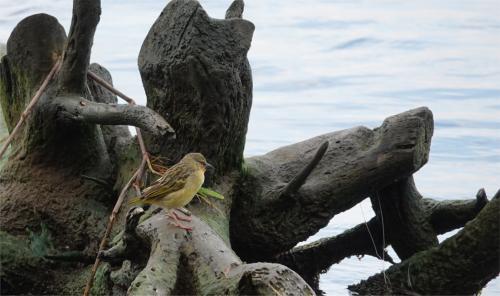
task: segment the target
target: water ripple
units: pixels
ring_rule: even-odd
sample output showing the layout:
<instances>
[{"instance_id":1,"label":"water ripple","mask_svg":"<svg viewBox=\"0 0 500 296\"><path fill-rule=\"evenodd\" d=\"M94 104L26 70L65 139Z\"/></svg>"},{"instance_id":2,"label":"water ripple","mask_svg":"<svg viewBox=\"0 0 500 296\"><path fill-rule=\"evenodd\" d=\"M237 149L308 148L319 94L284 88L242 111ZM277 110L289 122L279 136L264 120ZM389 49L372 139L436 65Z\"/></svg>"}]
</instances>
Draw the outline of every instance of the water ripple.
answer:
<instances>
[{"instance_id":1,"label":"water ripple","mask_svg":"<svg viewBox=\"0 0 500 296\"><path fill-rule=\"evenodd\" d=\"M382 42L382 40L374 39L376 38L364 37L360 37L362 38L358 38L347 41L339 44L332 48L331 50L340 50L351 49L359 47L365 47L370 45L374 45Z\"/></svg>"},{"instance_id":2,"label":"water ripple","mask_svg":"<svg viewBox=\"0 0 500 296\"><path fill-rule=\"evenodd\" d=\"M500 99L500 89L494 88L424 88L420 89L417 89L375 93L374 95L384 97L390 97L400 99L427 100L437 99L440 100L466 100L477 99L496 98Z\"/></svg>"}]
</instances>

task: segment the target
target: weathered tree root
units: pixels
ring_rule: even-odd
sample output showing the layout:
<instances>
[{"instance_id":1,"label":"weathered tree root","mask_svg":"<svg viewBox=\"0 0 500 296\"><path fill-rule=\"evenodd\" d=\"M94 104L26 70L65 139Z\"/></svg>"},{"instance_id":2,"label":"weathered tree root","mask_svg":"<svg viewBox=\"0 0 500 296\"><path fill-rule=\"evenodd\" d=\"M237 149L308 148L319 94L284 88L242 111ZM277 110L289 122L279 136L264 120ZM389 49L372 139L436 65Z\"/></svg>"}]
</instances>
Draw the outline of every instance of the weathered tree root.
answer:
<instances>
[{"instance_id":1,"label":"weathered tree root","mask_svg":"<svg viewBox=\"0 0 500 296\"><path fill-rule=\"evenodd\" d=\"M289 251L279 254L275 259L276 262L289 267L300 275L317 293L321 293L319 285L319 277L321 273L325 273L331 266L338 263L345 258L355 255L357 256L370 255L393 263L392 258L386 253L385 248L386 246L382 239L381 225L377 218L373 218L369 222L358 225L336 236L321 239L311 243L296 247Z\"/></svg>"},{"instance_id":2,"label":"weathered tree root","mask_svg":"<svg viewBox=\"0 0 500 296\"><path fill-rule=\"evenodd\" d=\"M258 295L285 294L290 293L302 295L314 295L312 289L293 271L282 265L270 263L262 263L244 264L219 236L206 223L194 216L192 221L193 231L188 233L170 224L165 214L161 212L145 221L134 229L141 211L135 208L128 213L126 228L123 238L123 242L101 254L102 260L111 261L135 258L139 254L144 252L144 243L150 246L151 251L146 265L132 282L128 291L128 295L145 295L156 294L160 295L183 294L197 295L199 294Z\"/></svg>"},{"instance_id":3,"label":"weathered tree root","mask_svg":"<svg viewBox=\"0 0 500 296\"><path fill-rule=\"evenodd\" d=\"M476 199L462 200L450 200L438 201L428 198L423 198L421 201L426 218L431 223L435 233L440 234L462 227L469 221L475 218L475 217L488 202L488 200L484 189L479 189L476 195Z\"/></svg>"},{"instance_id":4,"label":"weathered tree root","mask_svg":"<svg viewBox=\"0 0 500 296\"><path fill-rule=\"evenodd\" d=\"M377 216L382 223L385 237L390 242L395 251L402 260L408 258L417 252L425 250L438 245L437 234L433 231L432 226L424 214L423 208L420 202L422 197L417 190L413 181L413 177L409 177L396 182L374 193L371 198L372 206Z\"/></svg>"},{"instance_id":5,"label":"weathered tree root","mask_svg":"<svg viewBox=\"0 0 500 296\"><path fill-rule=\"evenodd\" d=\"M392 259L385 250L386 247L393 244L393 240L398 241L398 237L388 235L384 238L380 217L374 217L369 221L356 226L339 235L323 239L304 245L296 247L289 251L278 255L275 261L291 268L304 278L315 290L319 292L319 275L327 271L333 264L337 264L343 259L354 255L358 256L369 255L393 263ZM479 189L476 199L439 202L431 199L424 199L430 206L424 211L426 223L430 223L432 228L431 232L435 235L443 234L451 230L462 227L476 216L488 202L483 189ZM435 216L440 216L438 220Z\"/></svg>"},{"instance_id":6,"label":"weathered tree root","mask_svg":"<svg viewBox=\"0 0 500 296\"><path fill-rule=\"evenodd\" d=\"M364 295L401 294L412 295L416 293L426 295L474 295L483 288L486 283L498 275L500 270L499 262L500 258L499 246L500 238L498 234L500 230L500 189L492 199L479 213L475 219L469 222L458 233L442 242L439 246L417 253L408 259L391 267L383 273L377 274L358 284L348 287L352 291Z\"/></svg>"},{"instance_id":7,"label":"weathered tree root","mask_svg":"<svg viewBox=\"0 0 500 296\"><path fill-rule=\"evenodd\" d=\"M133 105L111 105L104 103L99 103L90 101L78 96L60 96L53 99L51 103L56 104L61 115L73 120L97 124L110 125L129 125L138 127L156 136L174 135L174 131L162 117L158 114L145 106Z\"/></svg>"},{"instance_id":8,"label":"weathered tree root","mask_svg":"<svg viewBox=\"0 0 500 296\"><path fill-rule=\"evenodd\" d=\"M99 124L120 124L140 126L153 135L169 138L173 131L166 121L157 113L146 107L108 104L107 99L94 98L101 92L87 80L91 47L100 12L100 0L75 0L71 28L67 39L63 28L54 17L43 14L34 15L23 20L16 26L7 43L7 55L3 56L0 66L0 100L10 131L21 116L23 110L39 84L59 58L63 56L61 69L39 100L20 135L12 144L12 153L1 173L0 192L2 229L18 235L27 226L39 225L41 219L50 221L52 228L57 228L54 237L58 244L65 240L64 245L75 250L82 250L86 254L95 252L97 240L102 231L102 222L106 222L105 213L113 195L112 190L98 186L93 182L82 182L82 175L114 184L120 167L129 163L112 163L119 160L118 151L131 157L133 163L137 149L128 141L116 149L116 129L105 136ZM125 176L119 176L116 187L120 189L122 180L129 177L130 171L120 170ZM147 160L147 155L141 136L138 132L143 158ZM144 163L136 174L142 177ZM128 136L122 131L120 135L124 141ZM114 208L111 222L118 212ZM111 232L112 221L106 232ZM51 287L43 290L50 291Z\"/></svg>"},{"instance_id":9,"label":"weathered tree root","mask_svg":"<svg viewBox=\"0 0 500 296\"><path fill-rule=\"evenodd\" d=\"M488 201L483 189L478 191L475 200L459 201L448 201L440 202L430 199L424 199L417 190L412 177L397 182L373 194L371 198L373 208L377 216L384 226L384 234L400 258L404 260L416 253L438 245L437 235L463 226L467 221L472 220Z\"/></svg>"},{"instance_id":10,"label":"weathered tree root","mask_svg":"<svg viewBox=\"0 0 500 296\"><path fill-rule=\"evenodd\" d=\"M90 62L91 49L93 42L95 30L100 19L101 10L100 1L96 0L73 0L73 14L66 47L65 47L63 63L61 68L60 77L60 87L62 93L69 93L82 94L86 93L87 80L86 76Z\"/></svg>"},{"instance_id":11,"label":"weathered tree root","mask_svg":"<svg viewBox=\"0 0 500 296\"><path fill-rule=\"evenodd\" d=\"M137 259L141 257L136 255L138 254L131 252L138 249L143 246L136 244L140 241L136 234L135 229L139 223L139 219L146 213L142 208L138 207L134 207L129 210L126 218L126 222L122 238L117 244L110 249L101 251L98 255L103 261L107 261L118 260L122 261L126 259Z\"/></svg>"},{"instance_id":12,"label":"weathered tree root","mask_svg":"<svg viewBox=\"0 0 500 296\"><path fill-rule=\"evenodd\" d=\"M37 152L43 160L43 154L74 154L73 159L91 157L88 155L89 149L101 168L108 167L109 158L103 143L101 130L95 124L138 126L155 136L168 137L174 133L169 124L157 113L147 107L99 103L89 90L87 79L91 47L100 12L100 0L79 0L74 3L72 26L67 40L63 29L54 17L43 14L31 16L18 23L7 43L7 54L2 59L0 75L2 105L8 126L11 131L21 117L21 113L41 81L61 56L63 58L59 73L55 76L55 82L48 85L47 89L40 99L32 115L26 122L25 134L14 143L16 149L23 148L23 153ZM60 145L59 141L68 142L77 133L81 142L80 146ZM66 150L54 152L61 146ZM38 36L46 36L42 42ZM55 119L47 123L47 117ZM99 93L92 87L94 95ZM82 152L76 154L79 146ZM73 161L74 165L81 164ZM51 159L45 156L45 160Z\"/></svg>"},{"instance_id":13,"label":"weathered tree root","mask_svg":"<svg viewBox=\"0 0 500 296\"><path fill-rule=\"evenodd\" d=\"M235 1L228 10L226 19L210 18L197 0L174 0L169 2L151 28L142 45L138 60L139 68L145 91L148 98L147 106L164 116L175 129L178 141L165 142L161 137L146 139L150 152L165 156L172 162L176 162L185 154L192 151L200 151L215 168L214 177L220 177L234 170L239 170L243 162L243 152L252 100L252 80L250 67L247 57L253 35L254 26L250 21L242 19L243 1ZM210 181L211 175L206 179Z\"/></svg>"},{"instance_id":14,"label":"weathered tree root","mask_svg":"<svg viewBox=\"0 0 500 296\"><path fill-rule=\"evenodd\" d=\"M24 122L31 112L31 111L47 87L49 83L53 77L59 70L61 65L61 61L57 59L57 62L53 66L51 70L42 83L42 84L28 104L25 109L21 114L19 120L15 126L11 131L9 135L6 140L2 143L2 147L0 151L0 159L2 159L10 144L18 133Z\"/></svg>"},{"instance_id":15,"label":"weathered tree root","mask_svg":"<svg viewBox=\"0 0 500 296\"><path fill-rule=\"evenodd\" d=\"M33 218L33 206L55 230L56 243L85 253L94 252L114 196L101 187L106 182L115 183L114 189L127 188L141 176L148 157L138 129L140 151L129 143L129 135L95 123L127 123L121 111L132 109L135 125L153 125L146 140L151 151L172 162L193 150L201 152L218 168L215 174L205 179L226 198L215 201L222 215L202 203L190 203L194 230L190 235L169 225L161 213L136 226L141 209L130 211L122 241L107 252L101 252L95 266L103 259L116 263L122 261L121 269L112 271L107 263L98 268L94 290L109 295L108 278L113 282L112 294L205 294L313 294L311 288L294 272L282 265L274 263L244 264L229 247L231 241L238 255L248 261L274 260L275 256L288 250L326 225L332 217L371 195L377 215L373 220L334 238L321 240L316 246L304 246L277 258L289 262L310 281L325 264L318 262L306 267L307 254L314 256L322 252L336 260L351 253L383 254L385 246L394 238L399 253L409 261L423 253L412 254L429 246L434 251L435 234L464 223L485 203L485 198L479 198L477 204L463 203L451 207L423 199L412 186L411 175L427 162L433 127L432 113L426 108L415 109L386 119L381 127L373 130L361 127L321 136L243 161L243 152L252 96L251 70L246 55L251 43L254 25L242 19L243 1L235 0L222 20L210 18L196 0L172 0L151 29L141 49L139 65L150 107L168 118L178 133L177 142L167 142L168 127L151 111L136 117L141 108L106 106L101 103L116 104L116 98L103 89L88 68L93 35L99 19L100 7L98 0L75 0L73 19L68 41L62 27L55 19L46 15L38 15L25 19L17 26L7 44L9 54L3 57L0 66L0 97L9 128L17 121L28 100L59 57L64 56L62 71L40 99L22 134L13 145L13 152L0 176L1 220L9 232L22 231L26 225L40 223L40 217ZM55 278L36 277L33 287L22 286L26 293L78 294L90 272L90 268L75 264L72 270L62 267L46 268ZM110 232L121 202L126 197L124 189L114 209L106 233ZM483 272L481 279L468 278L468 286L486 282L492 274ZM32 273L16 274L20 281L31 283ZM402 229L410 230L409 241L400 240ZM391 285L391 291L409 290L402 285ZM336 250L354 239L352 249ZM142 156L142 162L132 179L129 178ZM424 219L414 226L408 225L415 217ZM439 254L440 258L448 264L451 256ZM373 243L367 234L367 227L373 230ZM82 174L103 182L83 180ZM414 211L406 209L414 202L419 207ZM402 224L401 230L389 224L393 221ZM105 84L100 84L115 94L122 95ZM421 234L425 228L432 232L429 236ZM408 213L401 219L394 219L400 213ZM479 245L477 257L484 253Z\"/></svg>"},{"instance_id":16,"label":"weathered tree root","mask_svg":"<svg viewBox=\"0 0 500 296\"><path fill-rule=\"evenodd\" d=\"M109 218L106 229L101 239L99 246L97 255L92 269L91 274L87 282L83 295L85 296L89 295L91 289L93 284L94 276L100 263L101 259L98 255L105 249L109 236L111 232L118 213L121 208L123 201L127 195L128 191L132 186L134 182L140 182L142 177L147 160L145 155L143 158L139 166L135 172L129 180L124 186L121 191L114 206ZM132 211L130 218L134 221L135 217ZM140 195L140 190L136 188L136 193Z\"/></svg>"},{"instance_id":17,"label":"weathered tree root","mask_svg":"<svg viewBox=\"0 0 500 296\"><path fill-rule=\"evenodd\" d=\"M231 211L231 241L234 248L243 259L251 261L269 260L278 254L288 250L325 226L333 216L350 208L374 192L391 184L395 180L407 178L427 162L433 128L432 114L428 108L418 108L387 118L381 127L372 130L362 127L327 134L310 139L303 142L280 148L265 155L250 158L246 160L247 171L239 183L239 191L235 196L233 211ZM287 194L288 198L279 198L287 186L303 168L315 168L308 171L307 181L299 188L292 194ZM308 165L314 157L316 149L324 142L329 142L329 147L315 167ZM247 247L250 243L253 247L251 251Z\"/></svg>"},{"instance_id":18,"label":"weathered tree root","mask_svg":"<svg viewBox=\"0 0 500 296\"><path fill-rule=\"evenodd\" d=\"M34 255L26 239L20 238L9 234L3 231L0 231L0 253L1 273L0 282L2 289L2 294L8 295L11 294L19 294L29 292L30 287L37 284L36 274L39 273L39 265L45 266L43 259Z\"/></svg>"},{"instance_id":19,"label":"weathered tree root","mask_svg":"<svg viewBox=\"0 0 500 296\"><path fill-rule=\"evenodd\" d=\"M116 172L118 168L119 155L130 146L133 140L130 132L128 126L112 125L101 125L102 134L110 157ZM118 104L118 97L93 79L88 79L88 85L91 93L96 102L110 104ZM93 73L111 85L113 84L111 75L107 69L96 63L92 63L89 67L89 73Z\"/></svg>"}]
</instances>

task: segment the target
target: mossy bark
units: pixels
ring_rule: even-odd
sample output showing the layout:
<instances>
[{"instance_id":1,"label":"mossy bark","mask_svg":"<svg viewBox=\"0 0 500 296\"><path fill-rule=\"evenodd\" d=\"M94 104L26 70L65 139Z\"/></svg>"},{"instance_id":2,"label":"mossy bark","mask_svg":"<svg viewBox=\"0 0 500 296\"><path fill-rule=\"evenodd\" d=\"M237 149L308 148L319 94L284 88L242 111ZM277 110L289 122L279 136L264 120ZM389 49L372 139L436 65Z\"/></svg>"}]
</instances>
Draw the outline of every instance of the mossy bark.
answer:
<instances>
[{"instance_id":1,"label":"mossy bark","mask_svg":"<svg viewBox=\"0 0 500 296\"><path fill-rule=\"evenodd\" d=\"M115 194L112 186L121 187L115 180L120 181L128 176L117 177L118 171L128 174L121 166L113 162L126 158L120 152L137 151L134 144L125 140L126 136L120 137L119 148L112 138L117 135L109 132L107 142L100 127L92 122L68 116L67 106L59 103L61 94L68 94L94 101L87 79L88 60L94 31L100 14L99 1L75 1L74 19L83 14L87 16L78 19L78 25L73 24L69 36L69 43L63 28L54 17L44 14L33 15L21 21L13 31L7 42L6 53L1 59L0 70L0 103L7 127L11 131L25 108L56 61L64 55L62 69L51 82L27 118L24 125L12 143L10 156L2 160L0 176L0 220L1 230L22 240L26 235L26 229L37 231L45 224L52 234L51 240L56 253L63 253L69 250L81 253L81 257L95 256ZM36 267L37 272L30 274L27 267L24 279L12 292L65 294L82 270L78 262L65 263L43 260L43 264ZM2 280L10 282L10 264ZM74 284L75 289L83 289L83 281ZM79 72L79 77L68 77ZM75 83L84 86L75 88ZM72 62L72 55L77 62Z\"/></svg>"},{"instance_id":2,"label":"mossy bark","mask_svg":"<svg viewBox=\"0 0 500 296\"><path fill-rule=\"evenodd\" d=\"M406 181L428 161L433 126L432 113L426 108L418 108L387 118L380 127L373 130L361 127L323 135L244 160L243 152L252 96L251 70L246 56L253 36L254 24L242 19L243 1L235 0L228 10L224 21L210 18L196 0L174 0L169 3L148 34L139 55L139 67L150 107L114 106L117 98L94 82L86 80L89 67L105 80L111 83L111 75L98 65L89 66L91 44L100 13L100 2L96 0L75 0L72 24L68 38L55 18L41 14L24 19L10 36L0 68L0 101L10 130L48 70L64 52L61 71L48 87L12 147L12 152L0 174L0 222L6 242L12 242L2 255L6 267L1 282L10 283L13 293L54 294L75 294L81 289L90 271L88 263L94 256L116 193L131 176L143 156L124 127L104 127L105 124L131 124L148 130L147 145L151 153L166 158L169 165L188 152L202 152L216 167L215 173L207 176L205 185L224 195L224 200L209 199L210 205L196 198L189 206L194 230L188 233L170 225L162 211L123 207L113 232L119 234L101 256L110 263L101 266L95 279L93 294L254 294L258 295L281 294L311 295L315 292L296 272L278 262L300 270L299 265L279 260L282 254L326 225L333 216L353 206L374 193ZM477 208L469 203L459 207L422 201L421 211L431 225L436 220L440 229L455 228L475 217ZM37 231L43 223L52 234L50 242L56 254L35 259L26 239L25 226ZM371 243L358 228L343 236L344 255L374 253L368 247ZM449 223L444 223L431 214L433 206L455 218ZM159 114L170 120L178 138L172 142L170 125ZM11 286L17 276L25 286ZM323 270L308 270L313 277L329 266L322 266ZM153 177L146 173L144 187ZM490 274L483 274L480 281L488 281ZM76 252L77 256L68 256L67 248ZM8 259L11 252L21 259ZM35 53L28 59L26 49ZM482 229L471 235L483 235ZM412 236L420 243L421 236Z\"/></svg>"},{"instance_id":3,"label":"mossy bark","mask_svg":"<svg viewBox=\"0 0 500 296\"><path fill-rule=\"evenodd\" d=\"M168 119L176 131L177 141L166 143L161 139L150 139L148 147L151 151L165 156L172 162L178 161L184 154L194 151L203 153L209 162L215 166L217 176L221 176L233 170L239 170L242 164L245 140L252 99L252 81L250 67L246 55L250 47L255 25L248 21L240 18L221 20L210 18L197 1L175 0L169 3L150 30L142 46L138 60L140 72L148 100L147 105Z\"/></svg>"},{"instance_id":4,"label":"mossy bark","mask_svg":"<svg viewBox=\"0 0 500 296\"><path fill-rule=\"evenodd\" d=\"M46 264L42 258L35 256L29 246L29 240L25 237L17 237L3 231L0 231L0 259L2 267L0 271L1 284L2 288L2 293L9 294L26 293L30 291L29 287L35 285L39 279L39 275L37 275L40 266L46 266Z\"/></svg>"},{"instance_id":5,"label":"mossy bark","mask_svg":"<svg viewBox=\"0 0 500 296\"><path fill-rule=\"evenodd\" d=\"M416 293L424 295L474 295L484 287L488 281L498 276L500 269L500 248L500 192L496 196L485 206L474 220L466 224L464 228L455 235L447 239L438 246L418 253L397 265L391 267L383 273L375 275L360 283L349 287L350 290L361 294L397 294L412 295Z\"/></svg>"}]
</instances>

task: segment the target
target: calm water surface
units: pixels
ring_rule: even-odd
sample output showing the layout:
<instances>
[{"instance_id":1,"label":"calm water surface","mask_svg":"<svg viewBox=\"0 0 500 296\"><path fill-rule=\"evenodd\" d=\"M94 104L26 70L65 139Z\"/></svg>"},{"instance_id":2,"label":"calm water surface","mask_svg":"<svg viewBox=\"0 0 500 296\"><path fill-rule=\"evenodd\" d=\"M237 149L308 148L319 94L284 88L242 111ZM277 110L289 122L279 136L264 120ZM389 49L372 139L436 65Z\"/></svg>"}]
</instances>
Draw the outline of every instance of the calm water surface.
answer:
<instances>
[{"instance_id":1,"label":"calm water surface","mask_svg":"<svg viewBox=\"0 0 500 296\"><path fill-rule=\"evenodd\" d=\"M435 130L429 163L415 175L417 186L424 195L438 199L458 199L473 198L478 189L484 187L491 196L500 186L500 33L500 0L386 1L338 1L328 0L284 1L248 0L244 16L257 26L249 56L254 76L254 99L245 154L255 155L320 134L359 125L378 126L385 117L419 106L428 106L434 112ZM144 104L145 98L136 63L139 50L148 30L167 2L163 1L104 1L102 16L95 38L92 60L106 66L112 73L115 85ZM12 1L0 0L0 42L5 42L16 23L29 14L44 12L55 15L68 30L71 16L71 1L37 0ZM345 287L389 266L372 257L346 259L322 277L322 288L330 295L347 295ZM351 210L336 216L329 225L308 241L337 234L374 216L370 204L366 199ZM207 0L201 2L212 17L221 18L231 1ZM500 282L497 278L483 291L483 295L500 295Z\"/></svg>"}]
</instances>

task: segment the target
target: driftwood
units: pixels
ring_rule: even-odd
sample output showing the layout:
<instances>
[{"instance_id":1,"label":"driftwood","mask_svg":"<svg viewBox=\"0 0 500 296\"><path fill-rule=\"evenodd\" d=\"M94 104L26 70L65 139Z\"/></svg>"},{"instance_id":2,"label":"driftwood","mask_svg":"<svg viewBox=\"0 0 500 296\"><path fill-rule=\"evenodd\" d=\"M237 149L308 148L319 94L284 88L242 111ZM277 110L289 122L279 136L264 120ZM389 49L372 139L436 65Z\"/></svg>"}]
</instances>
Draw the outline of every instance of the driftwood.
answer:
<instances>
[{"instance_id":1,"label":"driftwood","mask_svg":"<svg viewBox=\"0 0 500 296\"><path fill-rule=\"evenodd\" d=\"M43 224L47 224L52 233L51 237L61 249L79 250L88 255L94 253L107 216L107 209L115 195L112 189L102 184L114 184L120 171L128 171L128 166L138 164L125 163L123 155L128 154L133 158L137 151L125 138L130 137L122 132L120 141L122 145L119 152L113 134L105 140L100 124L113 124L136 125L157 136L169 136L174 132L165 119L152 110L142 106L112 105L97 103L90 90L87 75L93 37L100 13L100 1L75 1L72 24L68 39L62 27L55 18L44 14L39 14L26 18L18 24L7 41L7 54L2 57L0 68L0 97L6 124L10 131L19 119L22 111L41 82L58 59L63 58L60 71L37 102L20 133L13 141L9 158L3 166L0 178L1 214L2 231L23 236L26 228L37 230ZM81 289L71 285L57 288L44 284L35 290L59 294L74 294L74 289ZM27 285L21 285L20 290L14 289L9 285L2 285L7 292L24 292L34 288ZM49 272L49 277L53 280L71 273ZM47 262L43 261L39 268L48 268ZM77 275L82 272L77 268L72 270ZM37 277L27 272L25 277Z\"/></svg>"},{"instance_id":2,"label":"driftwood","mask_svg":"<svg viewBox=\"0 0 500 296\"><path fill-rule=\"evenodd\" d=\"M391 267L382 274L377 274L358 284L350 286L349 289L360 294L410 294L414 292L422 294L443 295L474 295L490 280L498 276L500 269L499 263L500 255L499 249L500 241L498 234L500 230L500 191L498 191L491 201L479 213L474 220L466 224L463 229L437 246L421 252L402 262Z\"/></svg>"},{"instance_id":3,"label":"driftwood","mask_svg":"<svg viewBox=\"0 0 500 296\"><path fill-rule=\"evenodd\" d=\"M382 229L381 214L366 223L360 224L336 236L321 239L311 243L294 248L277 256L276 261L289 267L298 273L317 290L319 290L319 275L325 272L333 265L350 256L358 256L369 255L394 264L393 258L384 250L389 245L401 244L400 237L392 235L390 228L396 225L404 227L404 223L392 225ZM432 226L429 236L443 234L451 230L463 227L466 223L474 218L488 202L484 190L482 189L477 193L476 200L451 200L439 202L431 199L421 199L426 204L421 223ZM386 212L384 226L389 225ZM407 238L403 236L403 242L407 242ZM398 216L403 219L407 216ZM402 202L396 199L396 203Z\"/></svg>"},{"instance_id":4,"label":"driftwood","mask_svg":"<svg viewBox=\"0 0 500 296\"><path fill-rule=\"evenodd\" d=\"M166 156L172 161L177 161L188 151L201 151L216 170L216 175L221 176L241 167L243 160L243 152L248 121L252 100L252 82L250 66L246 54L250 47L254 29L254 25L249 21L236 17L224 20L211 19L197 1L174 1L170 2L153 25L145 39L138 58L139 68L147 97L147 106L164 116L175 129L178 140L165 143L163 138L151 139L147 146L154 152Z\"/></svg>"},{"instance_id":5,"label":"driftwood","mask_svg":"<svg viewBox=\"0 0 500 296\"><path fill-rule=\"evenodd\" d=\"M392 262L384 250L391 244L403 262L385 271L392 284L388 285L377 275L350 289L362 292L441 293L457 291L451 286L459 280L450 275L473 273L474 263L465 259L449 265L459 251L457 241L466 255L486 266L477 276L466 277L459 283L467 293L479 291L498 270L486 263L486 259L498 260L498 240L484 241L498 230L498 199L488 202L482 190L475 199L464 201L437 201L421 197L411 177L428 161L434 125L431 110L422 107L389 117L376 129L358 127L322 135L257 156L245 159L243 153L252 99L252 78L247 56L255 26L243 18L243 1L235 0L222 20L210 18L196 0L173 0L168 4L147 35L138 58L139 68L147 96L147 107L118 105L115 95L97 83L88 69L111 84L111 75L100 65L89 65L93 35L99 20L100 4L99 0L75 0L72 23L68 38L55 18L42 14L25 18L12 32L0 65L0 100L7 125L10 132L34 92L57 60L63 57L61 70L35 106L23 129L12 143L10 154L0 173L0 236L10 243L8 250L15 250L17 244L19 252L2 253L2 287L6 293L59 294L80 294L91 271L88 258L95 255L118 191L133 177L139 164L147 162L142 148L172 164L188 152L202 152L217 169L207 177L205 185L224 195L224 200L210 200L210 204L195 200L188 206L193 218L191 233L172 227L161 210L122 207L111 233L117 235L98 259L108 262L97 269L91 295L150 294L278 294L311 295L320 291L318 276L332 265L351 255L373 255ZM340 235L298 247L294 247L328 224L331 218L360 202L369 196L377 217ZM50 241L50 253L40 258L29 253L25 235L26 226L37 232L47 230L43 242ZM134 142L127 128L120 125L133 125L145 132L146 144ZM454 238L438 245L436 235L466 225ZM404 282L410 266L422 271L417 275L411 272L411 286ZM441 273L444 269L443 285L437 288ZM147 173L144 186L153 179Z\"/></svg>"},{"instance_id":6,"label":"driftwood","mask_svg":"<svg viewBox=\"0 0 500 296\"><path fill-rule=\"evenodd\" d=\"M101 254L102 259L112 261L117 259L133 261L138 264L141 260L137 253L139 246L151 251L145 267L135 277L129 285L128 295L146 295L156 293L162 295L188 294L193 295L205 294L246 295L267 295L289 291L303 295L314 295L310 287L294 272L279 264L263 263L244 264L221 237L208 225L196 217L192 220L193 231L188 233L169 224L165 213L158 214L137 226L139 217L145 213L138 208L134 208L128 213L125 231L121 242L116 246Z\"/></svg>"},{"instance_id":7,"label":"driftwood","mask_svg":"<svg viewBox=\"0 0 500 296\"><path fill-rule=\"evenodd\" d=\"M427 162L433 125L431 112L426 108L419 108L386 119L380 128L373 130L361 127L328 134L275 150L263 156L246 159L247 173L241 183L241 195L234 200L238 204L231 213L232 246L247 260L257 260L268 259L291 248L325 226L333 216L350 208L361 201L378 188L383 188L395 180L409 176ZM330 145L323 158L311 173L305 184L284 196L283 192L294 178L313 158L316 149L327 140ZM258 251L252 252L258 256L245 255L250 241Z\"/></svg>"}]
</instances>

